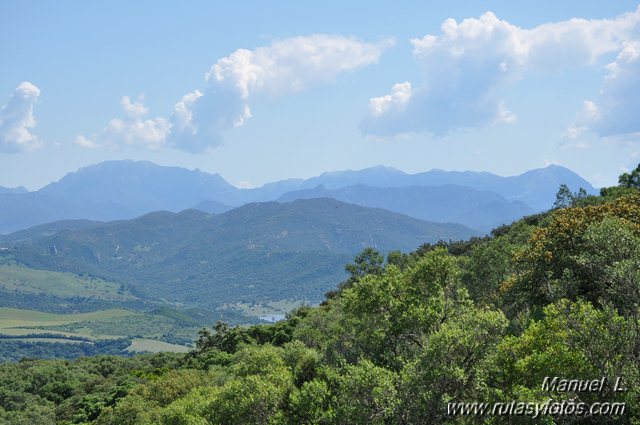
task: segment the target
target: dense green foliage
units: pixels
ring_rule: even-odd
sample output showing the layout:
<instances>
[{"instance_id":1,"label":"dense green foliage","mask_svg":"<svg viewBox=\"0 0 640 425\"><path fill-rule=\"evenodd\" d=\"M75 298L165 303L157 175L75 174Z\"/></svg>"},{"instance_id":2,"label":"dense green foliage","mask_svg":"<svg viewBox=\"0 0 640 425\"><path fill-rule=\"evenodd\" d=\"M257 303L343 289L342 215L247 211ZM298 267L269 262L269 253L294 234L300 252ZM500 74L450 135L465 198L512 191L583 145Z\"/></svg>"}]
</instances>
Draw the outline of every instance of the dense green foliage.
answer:
<instances>
[{"instance_id":1,"label":"dense green foliage","mask_svg":"<svg viewBox=\"0 0 640 425\"><path fill-rule=\"evenodd\" d=\"M51 359L72 359L84 356L109 355L126 355L125 349L131 344L131 339L122 339L76 342L72 339L65 339L64 342L51 342L23 341L16 338L10 338L4 337L0 339L0 362L11 361L16 361L26 358ZM48 335L46 339L50 340L61 339L55 335ZM42 340L44 335L37 335L36 340Z\"/></svg>"},{"instance_id":2,"label":"dense green foliage","mask_svg":"<svg viewBox=\"0 0 640 425\"><path fill-rule=\"evenodd\" d=\"M301 307L276 324L234 328L219 321L212 330L202 329L193 352L179 356L135 357L131 359L100 357L68 362L27 361L0 367L0 416L6 423L177 424L438 424L450 423L521 424L640 424L640 194L635 188L605 191L602 197L583 199L495 230L490 236L464 242L428 244L409 254L393 252L384 259L373 249L364 250L346 269L351 276L318 307ZM449 402L546 402L550 399L557 402L625 403L624 413L607 416L544 414L512 416L455 416L446 410ZM544 377L606 381L601 391L543 387ZM613 391L617 378L621 378L626 390Z\"/></svg>"}]
</instances>

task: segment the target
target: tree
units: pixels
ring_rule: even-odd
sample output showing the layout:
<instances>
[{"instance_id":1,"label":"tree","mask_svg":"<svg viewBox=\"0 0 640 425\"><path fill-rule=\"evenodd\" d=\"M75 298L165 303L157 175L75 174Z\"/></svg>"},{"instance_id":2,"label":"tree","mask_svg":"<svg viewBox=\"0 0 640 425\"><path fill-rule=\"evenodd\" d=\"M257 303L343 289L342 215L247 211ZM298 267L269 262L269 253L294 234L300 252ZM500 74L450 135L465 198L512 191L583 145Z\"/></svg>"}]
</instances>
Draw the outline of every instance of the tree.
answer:
<instances>
[{"instance_id":1,"label":"tree","mask_svg":"<svg viewBox=\"0 0 640 425\"><path fill-rule=\"evenodd\" d=\"M393 372L381 367L376 366L369 361L363 360L357 364L346 366L339 377L335 376L330 378L336 389L336 411L335 424L383 424L392 423L399 403L397 392L398 375Z\"/></svg>"},{"instance_id":2,"label":"tree","mask_svg":"<svg viewBox=\"0 0 640 425\"><path fill-rule=\"evenodd\" d=\"M538 309L561 298L583 298L598 305L604 288L601 279L607 265L611 265L613 261L631 260L633 256L630 247L634 246L634 238L640 236L640 194L624 196L603 204L578 208L565 208L555 211L547 224L534 230L526 245L514 255L516 275L508 284L503 285L510 304L507 310L518 311L525 305ZM608 218L618 218L601 229L597 226Z\"/></svg>"},{"instance_id":3,"label":"tree","mask_svg":"<svg viewBox=\"0 0 640 425\"><path fill-rule=\"evenodd\" d=\"M624 173L619 176L619 185L620 187L640 189L640 162L637 167L629 173Z\"/></svg>"},{"instance_id":4,"label":"tree","mask_svg":"<svg viewBox=\"0 0 640 425\"><path fill-rule=\"evenodd\" d=\"M218 321L214 327L215 333L212 334L208 329L204 328L199 331L199 337L196 342L197 352L195 354L204 352L208 350L215 349L229 353L234 353L240 344L246 344L254 341L245 329L238 326L230 327L226 322Z\"/></svg>"},{"instance_id":5,"label":"tree","mask_svg":"<svg viewBox=\"0 0 640 425\"><path fill-rule=\"evenodd\" d=\"M402 404L400 409L405 417L405 423L420 424L446 423L446 406L449 401L485 400L487 354L493 352L500 341L507 325L507 321L501 312L470 307L446 321L439 329L427 336L424 348L411 361L407 362L402 372L401 395Z\"/></svg>"},{"instance_id":6,"label":"tree","mask_svg":"<svg viewBox=\"0 0 640 425\"><path fill-rule=\"evenodd\" d=\"M340 301L343 309L343 333L350 335L344 338L337 334L335 338L336 343L345 343L348 348L335 346L334 350L339 350L347 355L347 359L354 362L361 358L368 359L377 365L396 370L400 368L403 360L422 348L422 338L448 318L455 315L458 307L469 303L468 294L461 286L460 278L461 274L455 257L448 254L445 248L438 248L428 253L413 266L403 271L392 265L388 265L382 274L370 274L359 280L357 284L343 291Z\"/></svg>"},{"instance_id":7,"label":"tree","mask_svg":"<svg viewBox=\"0 0 640 425\"><path fill-rule=\"evenodd\" d=\"M581 187L577 192L573 193L566 184L562 184L556 194L556 199L554 203L554 209L558 209L587 204L594 200L589 195L585 189Z\"/></svg>"},{"instance_id":8,"label":"tree","mask_svg":"<svg viewBox=\"0 0 640 425\"><path fill-rule=\"evenodd\" d=\"M339 284L337 290L332 290L326 293L325 296L328 300L335 298L340 292L354 285L358 280L367 275L380 275L384 270L384 256L373 248L367 247L355 257L354 262L346 265L345 269L350 275L347 280ZM326 304L326 300L323 304Z\"/></svg>"},{"instance_id":9,"label":"tree","mask_svg":"<svg viewBox=\"0 0 640 425\"><path fill-rule=\"evenodd\" d=\"M634 343L633 326L631 321L620 316L611 307L595 308L591 303L580 301L574 302L564 299L544 307L544 314L541 320L532 322L521 336L507 336L498 346L490 368L490 378L497 398L502 401L520 400L543 401L552 398L556 400L577 399L586 403L616 401L626 402L628 411L633 412L638 405L638 362L633 353ZM599 392L582 391L578 392L551 391L542 387L545 377L565 377L569 379L588 380L607 378L608 385ZM598 417L596 421L576 422L576 418L568 416L555 417L553 423L561 424L578 423L605 423L628 424L633 415L628 413L622 417ZM613 384L618 377L624 377L628 391L613 393ZM540 418L540 423L552 423Z\"/></svg>"},{"instance_id":10,"label":"tree","mask_svg":"<svg viewBox=\"0 0 640 425\"><path fill-rule=\"evenodd\" d=\"M558 192L556 194L556 199L554 203L554 209L557 209L569 207L573 204L574 200L573 194L569 188L566 184L562 184L559 188Z\"/></svg>"},{"instance_id":11,"label":"tree","mask_svg":"<svg viewBox=\"0 0 640 425\"><path fill-rule=\"evenodd\" d=\"M377 275L382 273L384 269L383 265L384 261L384 256L374 249L375 248L368 247L356 256L353 264L347 264L344 269L351 274L347 282L354 283L360 278L366 275L371 274Z\"/></svg>"},{"instance_id":12,"label":"tree","mask_svg":"<svg viewBox=\"0 0 640 425\"><path fill-rule=\"evenodd\" d=\"M329 424L334 423L335 413L335 407L333 401L333 396L328 385L324 380L319 379L315 379L304 383L300 389L294 389L289 398L290 420L290 424L303 425Z\"/></svg>"}]
</instances>

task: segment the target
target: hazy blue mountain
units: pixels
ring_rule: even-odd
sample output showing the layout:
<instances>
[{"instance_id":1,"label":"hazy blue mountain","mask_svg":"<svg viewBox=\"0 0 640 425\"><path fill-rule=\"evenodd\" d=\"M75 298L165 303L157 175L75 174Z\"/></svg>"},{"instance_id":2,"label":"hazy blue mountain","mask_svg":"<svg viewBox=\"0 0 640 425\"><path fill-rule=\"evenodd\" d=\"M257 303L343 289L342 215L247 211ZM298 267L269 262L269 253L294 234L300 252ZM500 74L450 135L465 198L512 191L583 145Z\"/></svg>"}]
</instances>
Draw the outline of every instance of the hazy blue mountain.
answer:
<instances>
[{"instance_id":1,"label":"hazy blue mountain","mask_svg":"<svg viewBox=\"0 0 640 425\"><path fill-rule=\"evenodd\" d=\"M589 182L565 167L553 165L544 168L528 171L517 176L503 177L485 172L478 172L464 171L466 172L434 170L413 175L415 184L425 186L449 184L453 184L470 187L479 190L486 190L495 192L509 200L523 202L537 211L541 211L551 208L555 200L555 196L561 184L566 184L574 193L583 187L590 194L599 193Z\"/></svg>"},{"instance_id":2,"label":"hazy blue mountain","mask_svg":"<svg viewBox=\"0 0 640 425\"><path fill-rule=\"evenodd\" d=\"M562 184L567 184L571 190L576 191L581 187L594 195L597 191L591 184L569 169L554 164L547 167L529 171L517 176L503 177L488 172L435 170L414 174L407 174L393 168L380 166L356 171L345 171L325 173L319 176L304 181L298 189L311 189L321 185L328 189L336 189L361 184L374 187L395 187L455 185L469 187L477 190L494 192L511 201L519 201L523 202L537 211L546 210L553 205L558 188Z\"/></svg>"},{"instance_id":3,"label":"hazy blue mountain","mask_svg":"<svg viewBox=\"0 0 640 425\"><path fill-rule=\"evenodd\" d=\"M76 172L67 175L59 181L43 188L38 192L62 199L72 199L94 205L100 204L120 206L127 209L125 215L133 214L138 215L158 210L180 211L206 199L223 200L228 198L239 189L231 185L218 175L176 167L165 167L146 161L127 161L109 161L83 168Z\"/></svg>"},{"instance_id":4,"label":"hazy blue mountain","mask_svg":"<svg viewBox=\"0 0 640 425\"><path fill-rule=\"evenodd\" d=\"M157 210L181 211L206 200L231 199L238 189L228 183L220 175L189 170L177 167L164 167L145 161L109 161L83 168L76 172L68 174L59 181L48 185L36 192L0 194L0 233L6 233L36 225L64 219L85 219L102 221L131 218Z\"/></svg>"},{"instance_id":5,"label":"hazy blue mountain","mask_svg":"<svg viewBox=\"0 0 640 425\"><path fill-rule=\"evenodd\" d=\"M35 192L0 193L0 234L62 219L85 219L102 221L131 218L154 211L163 210L175 212L194 207L213 212L221 212L247 203L273 201L290 192L324 186L328 191L358 185L383 188L398 187L455 185L496 193L509 201L520 201L538 211L552 207L559 184L566 184L574 191L583 186L590 193L596 192L589 183L566 168L555 166L530 171L519 176L503 177L484 172L451 172L435 170L417 174L407 174L392 168L379 166L357 171L329 172L306 180L291 179L270 183L256 189L239 189L228 183L220 175L174 167L159 166L147 161L109 161L83 168ZM387 206L382 201L368 205ZM455 221L450 216L443 221Z\"/></svg>"},{"instance_id":6,"label":"hazy blue mountain","mask_svg":"<svg viewBox=\"0 0 640 425\"><path fill-rule=\"evenodd\" d=\"M6 235L0 235L0 242L9 243L24 243L33 241L54 235L61 232L71 232L78 231L103 224L103 222L80 219L78 220L62 220L35 226Z\"/></svg>"},{"instance_id":7,"label":"hazy blue mountain","mask_svg":"<svg viewBox=\"0 0 640 425\"><path fill-rule=\"evenodd\" d=\"M330 172L326 172L316 177L311 178L303 182L300 188L313 188L321 185L329 189L336 189L353 185L362 184L374 187L392 187L409 186L414 185L411 181L411 175L390 167L380 166L376 166L360 170L350 170Z\"/></svg>"},{"instance_id":8,"label":"hazy blue mountain","mask_svg":"<svg viewBox=\"0 0 640 425\"><path fill-rule=\"evenodd\" d=\"M2 243L18 261L30 267L48 270L86 273L135 287L137 293L184 303L196 307L215 308L227 302L270 300L295 298L319 301L324 293L344 278L344 265L366 246L373 246L382 251L399 250L412 251L425 242L465 239L478 233L459 224L444 224L427 222L384 210L353 205L326 198L282 203L253 203L216 216L192 209L178 213L156 212L134 219L76 227L56 224L27 232L32 238L25 238L25 232L4 236Z\"/></svg>"},{"instance_id":9,"label":"hazy blue mountain","mask_svg":"<svg viewBox=\"0 0 640 425\"><path fill-rule=\"evenodd\" d=\"M234 208L234 207L230 206L214 200L205 200L200 202L193 206L193 210L194 209L212 214L218 214L226 212Z\"/></svg>"},{"instance_id":10,"label":"hazy blue mountain","mask_svg":"<svg viewBox=\"0 0 640 425\"><path fill-rule=\"evenodd\" d=\"M77 218L88 217L95 218L94 215L102 213L99 208L79 207L76 201L72 199L62 199L38 192L31 192L22 194L0 194L0 233L6 233L17 230L44 223L71 218Z\"/></svg>"},{"instance_id":11,"label":"hazy blue mountain","mask_svg":"<svg viewBox=\"0 0 640 425\"><path fill-rule=\"evenodd\" d=\"M241 205L252 202L267 202L276 200L284 194L301 188L305 181L304 179L297 179L293 178L284 180L268 183L260 187L249 189L244 189L237 192L234 199L234 205Z\"/></svg>"},{"instance_id":12,"label":"hazy blue mountain","mask_svg":"<svg viewBox=\"0 0 640 425\"><path fill-rule=\"evenodd\" d=\"M27 189L21 186L19 187L11 188L0 186L0 194L15 193L27 193L28 191Z\"/></svg>"},{"instance_id":13,"label":"hazy blue mountain","mask_svg":"<svg viewBox=\"0 0 640 425\"><path fill-rule=\"evenodd\" d=\"M454 185L436 186L384 187L372 187L360 184L336 189L328 189L321 185L316 188L290 192L282 196L279 200L284 201L325 197L332 198L340 201L370 207L381 208L429 221L460 223L471 228L488 231L502 224L508 223L534 212L531 208L522 202L518 201L509 201L494 192L476 190L467 187Z\"/></svg>"}]
</instances>

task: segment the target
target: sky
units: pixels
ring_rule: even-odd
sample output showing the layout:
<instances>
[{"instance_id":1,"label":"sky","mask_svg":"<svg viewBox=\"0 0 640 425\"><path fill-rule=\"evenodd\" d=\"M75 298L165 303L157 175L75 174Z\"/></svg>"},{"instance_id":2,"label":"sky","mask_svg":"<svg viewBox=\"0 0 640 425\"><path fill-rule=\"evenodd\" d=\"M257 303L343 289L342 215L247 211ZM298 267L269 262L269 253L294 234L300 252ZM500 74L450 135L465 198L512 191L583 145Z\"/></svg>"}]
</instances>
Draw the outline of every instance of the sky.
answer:
<instances>
[{"instance_id":1,"label":"sky","mask_svg":"<svg viewBox=\"0 0 640 425\"><path fill-rule=\"evenodd\" d=\"M568 167L598 187L615 184L620 173L636 167L640 159L640 9L637 1L484 1L365 2L319 1L156 2L0 1L0 185L35 190L79 168L106 160L133 159L218 173L237 187L254 187L272 181L295 177L307 178L328 171L387 165L413 174L431 169L488 171L500 175L514 175L554 163Z\"/></svg>"}]
</instances>

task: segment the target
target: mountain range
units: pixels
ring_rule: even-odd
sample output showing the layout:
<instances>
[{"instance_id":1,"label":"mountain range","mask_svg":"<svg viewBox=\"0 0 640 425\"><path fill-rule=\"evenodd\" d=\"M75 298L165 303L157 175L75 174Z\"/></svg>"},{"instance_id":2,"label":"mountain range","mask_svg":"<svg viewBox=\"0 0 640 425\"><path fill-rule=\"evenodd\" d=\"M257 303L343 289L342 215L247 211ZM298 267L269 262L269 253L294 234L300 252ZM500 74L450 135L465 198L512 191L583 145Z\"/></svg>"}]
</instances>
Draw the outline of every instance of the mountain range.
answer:
<instances>
[{"instance_id":1,"label":"mountain range","mask_svg":"<svg viewBox=\"0 0 640 425\"><path fill-rule=\"evenodd\" d=\"M373 187L362 184L335 189L328 189L322 185L315 188L289 192L278 199L284 202L299 199L309 199L325 197L363 206L386 209L420 219L437 222L453 222L484 231L488 231L502 224L512 222L535 211L521 201L509 201L494 192L477 190L457 185L393 187Z\"/></svg>"},{"instance_id":2,"label":"mountain range","mask_svg":"<svg viewBox=\"0 0 640 425\"><path fill-rule=\"evenodd\" d=\"M130 287L140 299L166 300L200 308L215 309L227 304L265 302L288 299L305 299L314 303L345 277L344 265L365 247L372 246L383 252L394 250L412 251L427 242L466 239L479 233L458 224L431 223L384 210L353 205L326 198L280 203L251 203L222 214L214 215L191 209L179 213L155 212L133 219L104 223L85 221L67 221L40 226L0 237L0 248L5 258L29 268L93 276Z\"/></svg>"},{"instance_id":3,"label":"mountain range","mask_svg":"<svg viewBox=\"0 0 640 425\"><path fill-rule=\"evenodd\" d=\"M434 170L416 174L408 174L392 168L379 166L362 170L330 172L308 179L290 179L266 184L262 187L251 189L236 188L219 175L181 168L161 166L145 161L105 161L83 168L34 192L27 192L21 188L0 190L0 233L7 233L58 220L83 219L104 221L133 218L150 212L162 210L178 212L191 207L212 213L221 213L249 203L325 196L366 206L374 206L420 218L444 222L459 222L473 228L485 231L494 226L509 222L526 214L547 209L552 206L558 187L564 183L575 192L581 187L594 194L596 190L585 180L566 168L553 165L540 169L532 170L518 176L504 177L485 172ZM457 186L443 189L447 185Z\"/></svg>"}]
</instances>

